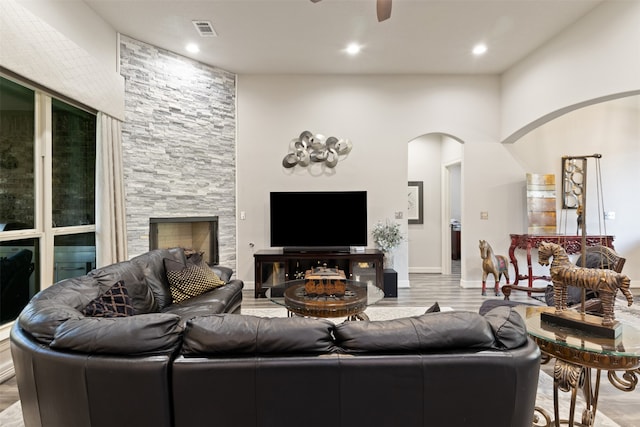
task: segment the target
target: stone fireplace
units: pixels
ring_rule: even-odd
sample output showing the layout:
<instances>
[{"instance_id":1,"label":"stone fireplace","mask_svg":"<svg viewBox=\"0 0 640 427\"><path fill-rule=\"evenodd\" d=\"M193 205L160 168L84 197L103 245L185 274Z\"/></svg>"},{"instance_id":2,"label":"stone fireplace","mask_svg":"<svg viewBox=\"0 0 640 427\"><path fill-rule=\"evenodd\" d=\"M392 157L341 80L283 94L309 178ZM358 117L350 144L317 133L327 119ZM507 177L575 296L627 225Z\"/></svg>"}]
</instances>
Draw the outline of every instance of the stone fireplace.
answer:
<instances>
[{"instance_id":1,"label":"stone fireplace","mask_svg":"<svg viewBox=\"0 0 640 427\"><path fill-rule=\"evenodd\" d=\"M184 217L162 218L149 218L149 249L180 247L187 249L192 249L197 251L204 252L204 260L210 265L217 265L219 261L218 238L218 216L210 217Z\"/></svg>"}]
</instances>

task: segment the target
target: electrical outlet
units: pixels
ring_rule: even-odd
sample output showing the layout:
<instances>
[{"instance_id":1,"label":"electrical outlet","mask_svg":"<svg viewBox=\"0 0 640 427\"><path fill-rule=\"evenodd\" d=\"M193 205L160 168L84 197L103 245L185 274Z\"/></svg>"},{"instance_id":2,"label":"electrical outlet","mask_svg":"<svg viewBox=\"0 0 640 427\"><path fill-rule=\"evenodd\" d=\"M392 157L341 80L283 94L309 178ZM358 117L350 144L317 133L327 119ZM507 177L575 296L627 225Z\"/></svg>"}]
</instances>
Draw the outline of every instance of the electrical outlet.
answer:
<instances>
[{"instance_id":1,"label":"electrical outlet","mask_svg":"<svg viewBox=\"0 0 640 427\"><path fill-rule=\"evenodd\" d=\"M604 215L604 219L609 220L614 220L615 218L615 212L613 211L609 212L605 212Z\"/></svg>"},{"instance_id":2,"label":"electrical outlet","mask_svg":"<svg viewBox=\"0 0 640 427\"><path fill-rule=\"evenodd\" d=\"M396 212L395 213L395 219L402 219L403 217L403 213L402 211L398 211Z\"/></svg>"},{"instance_id":3,"label":"electrical outlet","mask_svg":"<svg viewBox=\"0 0 640 427\"><path fill-rule=\"evenodd\" d=\"M488 212L486 211L481 211L480 214L480 219L483 220L488 220Z\"/></svg>"}]
</instances>

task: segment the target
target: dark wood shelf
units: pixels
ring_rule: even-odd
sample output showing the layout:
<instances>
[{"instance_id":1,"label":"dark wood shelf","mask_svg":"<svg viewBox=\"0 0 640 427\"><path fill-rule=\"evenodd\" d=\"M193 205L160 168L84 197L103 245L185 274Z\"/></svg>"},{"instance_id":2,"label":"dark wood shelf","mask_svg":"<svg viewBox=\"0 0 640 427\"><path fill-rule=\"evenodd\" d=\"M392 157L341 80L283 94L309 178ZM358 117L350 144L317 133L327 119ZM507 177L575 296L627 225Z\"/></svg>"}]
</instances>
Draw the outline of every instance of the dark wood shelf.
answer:
<instances>
[{"instance_id":1,"label":"dark wood shelf","mask_svg":"<svg viewBox=\"0 0 640 427\"><path fill-rule=\"evenodd\" d=\"M383 274L383 262L384 256L383 252L375 249L367 249L362 252L353 251L349 252L324 252L320 251L286 252L281 249L258 250L254 255L255 263L255 298L264 297L266 290L270 285L302 278L305 271L314 267L326 265L331 268L338 268L344 271L347 278L351 280L372 281L379 289L384 289Z\"/></svg>"}]
</instances>

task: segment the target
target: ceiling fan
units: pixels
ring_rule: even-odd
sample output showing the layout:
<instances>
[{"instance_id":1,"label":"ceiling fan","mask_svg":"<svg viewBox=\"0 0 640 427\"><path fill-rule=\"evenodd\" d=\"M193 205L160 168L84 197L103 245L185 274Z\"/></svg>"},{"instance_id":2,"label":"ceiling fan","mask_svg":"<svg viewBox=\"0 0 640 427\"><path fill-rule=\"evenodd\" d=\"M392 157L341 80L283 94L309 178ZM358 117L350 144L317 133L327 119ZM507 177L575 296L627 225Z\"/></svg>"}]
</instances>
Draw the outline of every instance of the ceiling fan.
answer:
<instances>
[{"instance_id":1,"label":"ceiling fan","mask_svg":"<svg viewBox=\"0 0 640 427\"><path fill-rule=\"evenodd\" d=\"M377 0L376 6L377 14L378 21L381 22L385 20L390 18L391 14L392 4L392 0ZM311 2L316 3L322 0L311 0Z\"/></svg>"}]
</instances>

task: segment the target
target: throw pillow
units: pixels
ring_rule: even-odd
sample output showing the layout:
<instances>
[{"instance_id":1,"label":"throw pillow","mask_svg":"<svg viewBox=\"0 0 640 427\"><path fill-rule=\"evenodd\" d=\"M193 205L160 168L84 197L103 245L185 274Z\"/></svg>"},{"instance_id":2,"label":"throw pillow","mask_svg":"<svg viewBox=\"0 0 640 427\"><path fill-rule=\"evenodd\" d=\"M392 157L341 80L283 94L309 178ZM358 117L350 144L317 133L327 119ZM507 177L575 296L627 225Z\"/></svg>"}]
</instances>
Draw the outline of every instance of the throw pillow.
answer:
<instances>
[{"instance_id":1,"label":"throw pillow","mask_svg":"<svg viewBox=\"0 0 640 427\"><path fill-rule=\"evenodd\" d=\"M82 310L82 314L88 317L125 317L134 315L135 311L132 304L132 300L129 295L123 281L119 281L101 295L93 300Z\"/></svg>"},{"instance_id":2,"label":"throw pillow","mask_svg":"<svg viewBox=\"0 0 640 427\"><path fill-rule=\"evenodd\" d=\"M218 287L225 285L225 282L216 275L206 263L202 260L197 263L193 263L188 260L186 266L172 260L166 259L164 261L168 281L169 281L173 303L179 303L202 294Z\"/></svg>"},{"instance_id":3,"label":"throw pillow","mask_svg":"<svg viewBox=\"0 0 640 427\"><path fill-rule=\"evenodd\" d=\"M427 313L435 313L440 312L440 308L438 302L436 302L424 312Z\"/></svg>"}]
</instances>

